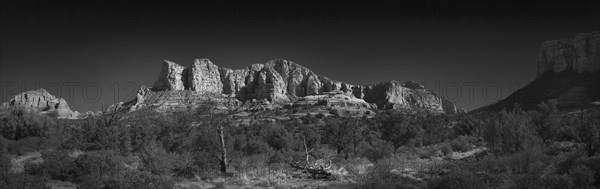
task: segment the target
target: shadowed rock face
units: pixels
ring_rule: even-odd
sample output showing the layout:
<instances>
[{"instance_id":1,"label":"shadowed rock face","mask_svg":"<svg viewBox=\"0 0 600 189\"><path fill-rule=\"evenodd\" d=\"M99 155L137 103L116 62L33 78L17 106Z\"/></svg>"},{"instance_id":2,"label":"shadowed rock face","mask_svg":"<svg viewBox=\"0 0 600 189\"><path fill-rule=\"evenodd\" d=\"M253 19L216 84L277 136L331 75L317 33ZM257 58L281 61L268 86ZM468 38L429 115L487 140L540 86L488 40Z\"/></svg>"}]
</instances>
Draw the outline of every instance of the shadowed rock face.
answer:
<instances>
[{"instance_id":1,"label":"shadowed rock face","mask_svg":"<svg viewBox=\"0 0 600 189\"><path fill-rule=\"evenodd\" d=\"M255 99L260 100L265 99L272 103L288 103L298 101L301 97L320 95L330 92L334 92L359 99L363 99L368 103L375 103L379 109L422 108L436 112L453 114L462 111L449 101L445 100L435 93L426 89L421 85L415 82L400 83L396 81L391 81L369 86L359 86L333 80L316 74L307 68L288 60L276 59L263 64L254 64L244 69L234 69L219 67L207 59L196 59L194 63L188 68L169 61L164 62L162 72L151 90L155 92L164 91L179 91L188 90L201 94L212 93L234 98L242 102Z\"/></svg>"},{"instance_id":2,"label":"shadowed rock face","mask_svg":"<svg viewBox=\"0 0 600 189\"><path fill-rule=\"evenodd\" d=\"M159 77L157 81L153 84L153 89L158 90L182 90L186 89L184 83L186 76L184 69L186 68L171 61L165 60Z\"/></svg>"},{"instance_id":3,"label":"shadowed rock face","mask_svg":"<svg viewBox=\"0 0 600 189\"><path fill-rule=\"evenodd\" d=\"M593 73L600 70L600 32L596 31L595 32L578 34L573 38L545 41L540 48L537 77L539 77L543 74L548 71L560 72L571 69L579 73Z\"/></svg>"},{"instance_id":4,"label":"shadowed rock face","mask_svg":"<svg viewBox=\"0 0 600 189\"><path fill-rule=\"evenodd\" d=\"M600 100L600 32L596 31L595 32L578 34L573 38L546 41L542 43L538 61L538 70L536 79L524 87L497 103L481 108L475 111L490 110L512 109L516 103L523 109L534 109L539 103L554 99L558 102L557 106L562 109L569 109L585 107L594 101Z\"/></svg>"},{"instance_id":5,"label":"shadowed rock face","mask_svg":"<svg viewBox=\"0 0 600 189\"><path fill-rule=\"evenodd\" d=\"M42 88L31 91L24 92L15 96L14 98L9 101L2 104L2 108L22 108L26 110L34 111L38 111L47 114L52 114L60 118L76 118L80 114L77 112L73 112L69 107L66 101L61 98L57 98Z\"/></svg>"}]
</instances>

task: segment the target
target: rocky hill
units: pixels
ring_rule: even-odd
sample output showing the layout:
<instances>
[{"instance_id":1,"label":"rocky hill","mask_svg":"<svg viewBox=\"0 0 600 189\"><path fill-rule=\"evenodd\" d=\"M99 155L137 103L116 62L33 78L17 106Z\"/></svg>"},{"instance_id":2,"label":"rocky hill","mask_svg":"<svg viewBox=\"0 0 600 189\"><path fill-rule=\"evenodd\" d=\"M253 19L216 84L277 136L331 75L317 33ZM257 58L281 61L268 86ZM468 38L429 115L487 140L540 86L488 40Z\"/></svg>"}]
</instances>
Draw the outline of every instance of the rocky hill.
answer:
<instances>
[{"instance_id":1,"label":"rocky hill","mask_svg":"<svg viewBox=\"0 0 600 189\"><path fill-rule=\"evenodd\" d=\"M134 100L118 105L129 110L134 110L144 107L153 107L165 111L188 108L208 101L217 102L221 108L239 108L248 110L265 109L274 109L298 106L305 106L309 104L318 105L341 106L367 110L378 109L422 109L437 113L455 114L463 111L447 100L435 93L414 82L401 83L396 81L390 81L368 86L355 85L333 80L315 73L307 68L288 60L276 59L263 64L254 64L244 69L232 69L217 66L208 59L195 59L195 61L189 68L167 60L164 61L161 73L151 89L143 87Z\"/></svg>"},{"instance_id":2,"label":"rocky hill","mask_svg":"<svg viewBox=\"0 0 600 189\"><path fill-rule=\"evenodd\" d=\"M521 108L528 109L535 108L537 104L553 99L557 100L559 109L571 109L584 107L595 101L600 100L600 31L593 32L576 34L574 38L570 38L546 41L542 43L539 54L537 75L536 79L526 86L506 98L494 104L481 108L476 111L491 110L512 109L515 104L519 104Z\"/></svg>"},{"instance_id":3,"label":"rocky hill","mask_svg":"<svg viewBox=\"0 0 600 189\"><path fill-rule=\"evenodd\" d=\"M21 108L26 110L35 111L62 119L74 119L79 118L80 115L79 112L73 111L70 109L67 103L64 99L56 97L45 90L46 89L41 88L36 90L24 92L17 95L12 99L0 105L0 109Z\"/></svg>"}]
</instances>

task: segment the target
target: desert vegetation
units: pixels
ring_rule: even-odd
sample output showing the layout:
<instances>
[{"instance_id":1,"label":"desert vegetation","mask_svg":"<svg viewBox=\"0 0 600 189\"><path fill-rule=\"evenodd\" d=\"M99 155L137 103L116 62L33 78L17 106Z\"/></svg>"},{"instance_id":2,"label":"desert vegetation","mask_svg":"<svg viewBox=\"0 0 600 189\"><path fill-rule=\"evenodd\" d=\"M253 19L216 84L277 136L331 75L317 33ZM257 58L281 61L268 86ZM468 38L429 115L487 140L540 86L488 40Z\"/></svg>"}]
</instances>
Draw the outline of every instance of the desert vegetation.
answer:
<instances>
[{"instance_id":1,"label":"desert vegetation","mask_svg":"<svg viewBox=\"0 0 600 189\"><path fill-rule=\"evenodd\" d=\"M553 102L540 104L536 110L525 111L518 108L496 112L484 112L450 116L425 112L380 111L373 117L347 117L336 115L309 114L283 121L267 122L253 122L248 125L232 125L230 115L236 112L216 110L209 105L181 112L166 114L144 109L131 113L108 112L80 120L57 120L32 112L16 109L9 112L0 121L0 188L51 188L59 183L81 188L196 188L219 187L313 187L324 186L350 188L595 188L600 186L600 165L599 144L600 108L571 112L559 112Z\"/></svg>"}]
</instances>

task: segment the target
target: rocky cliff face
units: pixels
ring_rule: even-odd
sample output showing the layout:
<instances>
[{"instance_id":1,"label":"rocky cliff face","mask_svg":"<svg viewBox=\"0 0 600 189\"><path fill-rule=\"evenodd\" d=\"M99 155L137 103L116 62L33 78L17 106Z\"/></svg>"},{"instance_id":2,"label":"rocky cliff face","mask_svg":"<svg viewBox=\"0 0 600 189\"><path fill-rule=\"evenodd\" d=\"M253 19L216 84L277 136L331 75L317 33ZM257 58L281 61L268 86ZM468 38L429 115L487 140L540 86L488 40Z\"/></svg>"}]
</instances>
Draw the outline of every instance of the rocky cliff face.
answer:
<instances>
[{"instance_id":1,"label":"rocky cliff face","mask_svg":"<svg viewBox=\"0 0 600 189\"><path fill-rule=\"evenodd\" d=\"M254 64L244 69L232 69L217 66L207 59L197 59L189 68L185 67L169 61L165 61L159 77L152 88L153 92L168 91L192 91L196 94L215 94L237 99L241 102L266 99L271 103L289 103L297 101L303 97L318 95L331 92L342 94L353 98L362 99L368 103L375 103L381 109L422 108L436 112L453 114L461 111L456 106L433 92L426 89L415 82L402 83L393 81L367 86L352 85L347 83L337 81L316 74L307 68L288 60L276 59L263 64ZM366 105L360 106L371 107Z\"/></svg>"},{"instance_id":2,"label":"rocky cliff face","mask_svg":"<svg viewBox=\"0 0 600 189\"><path fill-rule=\"evenodd\" d=\"M537 75L538 77L549 71L560 72L567 70L573 70L577 73L593 73L600 70L600 34L599 30L594 32L577 34L574 38L570 38L555 40L551 40L543 42L540 50L538 62L538 70Z\"/></svg>"},{"instance_id":3,"label":"rocky cliff face","mask_svg":"<svg viewBox=\"0 0 600 189\"><path fill-rule=\"evenodd\" d=\"M30 91L24 92L15 96L14 98L9 101L2 104L1 107L6 108L22 108L27 110L36 111L55 116L59 118L66 119L70 119L77 118L80 114L77 112L73 112L69 107L66 101L61 98L57 98L45 90L41 88L41 89Z\"/></svg>"}]
</instances>

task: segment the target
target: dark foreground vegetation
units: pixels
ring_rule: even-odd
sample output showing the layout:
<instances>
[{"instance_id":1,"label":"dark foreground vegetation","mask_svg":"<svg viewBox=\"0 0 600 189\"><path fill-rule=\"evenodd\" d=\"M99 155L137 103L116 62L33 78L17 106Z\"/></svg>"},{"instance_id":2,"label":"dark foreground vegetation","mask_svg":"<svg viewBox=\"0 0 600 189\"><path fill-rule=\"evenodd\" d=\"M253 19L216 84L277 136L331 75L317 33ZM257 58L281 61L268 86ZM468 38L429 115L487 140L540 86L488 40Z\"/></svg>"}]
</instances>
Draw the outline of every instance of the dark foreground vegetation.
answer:
<instances>
[{"instance_id":1,"label":"dark foreground vegetation","mask_svg":"<svg viewBox=\"0 0 600 189\"><path fill-rule=\"evenodd\" d=\"M451 117L427 113L407 114L400 112L380 112L373 118L360 118L314 115L267 123L261 121L245 126L233 126L227 112L218 112L209 108L202 108L192 111L166 115L149 110L143 110L127 114L107 113L82 120L58 120L21 110L13 110L0 121L0 188L50 188L48 183L60 181L74 183L80 188L194 188L184 184L189 181L205 181L221 179L216 185L267 187L280 185L284 180L303 179L317 180L322 179L342 181L349 184L344 187L372 188L595 188L600 186L600 156L597 152L599 148L600 110L592 108L572 113L559 112L553 103L543 103L536 110L526 111L516 108L506 111L460 115ZM19 158L36 153L41 154L40 158L20 162ZM314 170L326 172L314 174Z\"/></svg>"}]
</instances>

